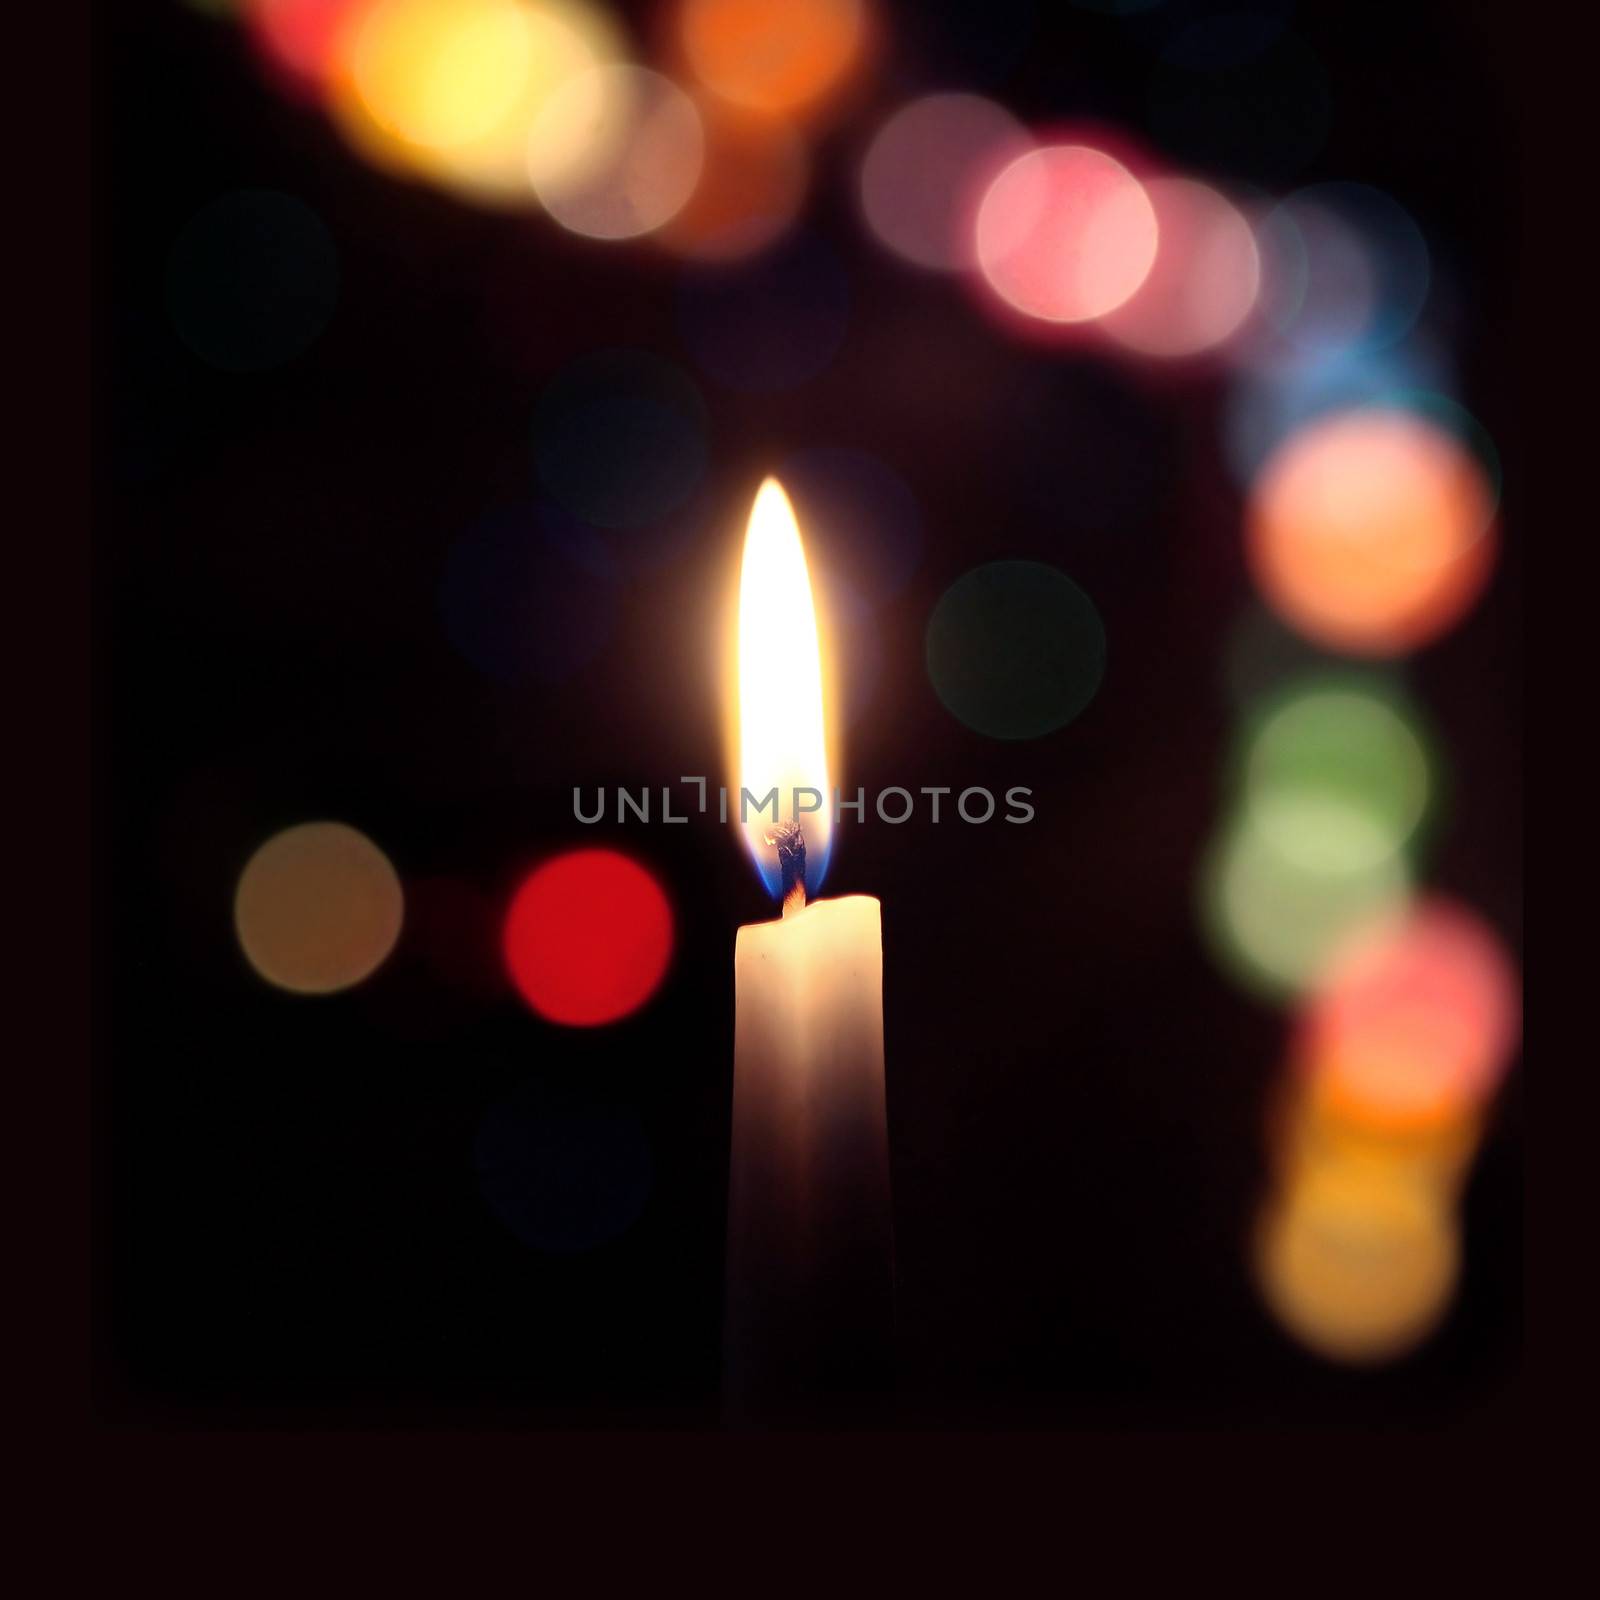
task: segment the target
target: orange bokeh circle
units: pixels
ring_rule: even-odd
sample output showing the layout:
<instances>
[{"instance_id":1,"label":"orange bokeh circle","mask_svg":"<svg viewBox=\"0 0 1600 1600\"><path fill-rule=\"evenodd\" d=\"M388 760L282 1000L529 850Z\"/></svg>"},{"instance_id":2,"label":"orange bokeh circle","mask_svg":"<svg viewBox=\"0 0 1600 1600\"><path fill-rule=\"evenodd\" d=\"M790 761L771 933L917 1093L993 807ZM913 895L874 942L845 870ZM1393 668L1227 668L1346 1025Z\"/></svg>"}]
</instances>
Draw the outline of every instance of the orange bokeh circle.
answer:
<instances>
[{"instance_id":1,"label":"orange bokeh circle","mask_svg":"<svg viewBox=\"0 0 1600 1600\"><path fill-rule=\"evenodd\" d=\"M866 20L862 0L685 0L680 13L680 34L684 52L697 77L709 90L737 106L770 114L791 114L815 105L842 85L863 57L866 39Z\"/></svg>"},{"instance_id":2,"label":"orange bokeh circle","mask_svg":"<svg viewBox=\"0 0 1600 1600\"><path fill-rule=\"evenodd\" d=\"M1263 597L1286 622L1315 641L1349 653L1377 656L1399 655L1428 643L1458 622L1478 598L1493 566L1497 548L1493 492L1482 466L1455 438L1419 415L1377 407L1341 412L1313 421L1294 434L1266 463L1252 489L1246 540L1248 561Z\"/></svg>"}]
</instances>

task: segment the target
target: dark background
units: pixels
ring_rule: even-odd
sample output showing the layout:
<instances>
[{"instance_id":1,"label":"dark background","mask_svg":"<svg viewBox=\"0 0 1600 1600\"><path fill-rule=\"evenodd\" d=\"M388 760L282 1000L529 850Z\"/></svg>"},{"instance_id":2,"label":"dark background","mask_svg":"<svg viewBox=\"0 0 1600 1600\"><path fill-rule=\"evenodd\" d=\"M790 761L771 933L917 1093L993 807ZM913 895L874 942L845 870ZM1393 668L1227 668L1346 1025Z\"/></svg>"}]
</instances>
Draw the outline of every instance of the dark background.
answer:
<instances>
[{"instance_id":1,"label":"dark background","mask_svg":"<svg viewBox=\"0 0 1600 1600\"><path fill-rule=\"evenodd\" d=\"M1521 1343L1521 1093L1514 1073L1467 1191L1465 1277L1445 1328L1415 1356L1374 1374L1344 1373L1297 1351L1259 1308L1242 1246L1265 1177L1264 1105L1281 1070L1284 1021L1222 980L1195 934L1194 867L1217 813L1231 723L1224 650L1251 593L1239 551L1239 498L1219 453L1220 378L1175 379L1008 342L953 285L904 269L864 232L849 190L862 141L895 101L927 88L981 87L1029 122L1098 117L1149 137L1146 86L1163 30L1216 9L1175 0L1134 23L1042 4L1026 51L990 49L1004 6L887 6L894 46L858 111L827 136L804 222L846 265L852 314L838 359L798 390L752 401L701 383L711 414L708 481L676 560L606 596L617 612L607 648L561 684L499 685L460 658L440 625L439 589L450 544L482 515L532 498L531 414L545 380L585 349L635 345L694 368L677 332L678 264L644 246L608 247L465 207L362 167L323 120L266 85L237 30L171 3L101 7L97 27L99 665L96 1267L97 1403L104 1416L192 1422L708 1423L715 1419L736 926L772 911L727 829L578 827L571 787L723 775L713 642L737 533L758 477L798 448L848 444L880 454L915 490L927 544L908 587L873 615L875 673L848 726L846 783L1034 788L1032 827L844 825L827 889L881 896L902 1378L873 1414L915 1424L1460 1423L1514 1401ZM1463 397L1499 445L1507 486L1503 564L1476 613L1407 668L1448 752L1453 797L1427 875L1521 942L1520 446L1509 387L1517 137L1503 24L1491 7L1300 5L1294 27L1321 58L1334 94L1331 138L1294 179L1359 178L1396 194L1421 221L1450 280ZM1090 591L1107 624L1110 666L1099 698L1071 728L1028 744L995 744L959 727L933 697L922 662L923 625L944 587L977 562L1014 554L1053 561ZM572 1033L537 1020L497 977L494 917L527 867L568 843L616 842L658 872L678 913L676 957L658 998L618 1026ZM299 194L324 218L341 251L338 313L303 359L248 379L206 368L173 335L162 297L172 240L201 205L237 187ZM319 816L350 821L383 846L408 883L408 928L396 955L365 987L325 1000L295 999L256 980L232 938L231 893L248 854L276 828ZM504 1104L637 1117L652 1150L653 1184L641 1218L615 1242L569 1256L530 1251L483 1204L471 1159L478 1128ZM1267 151L1257 171L1167 146L1168 159L1223 181L1280 185ZM1081 499L1044 511L1026 488L1042 468L1081 483Z\"/></svg>"}]
</instances>

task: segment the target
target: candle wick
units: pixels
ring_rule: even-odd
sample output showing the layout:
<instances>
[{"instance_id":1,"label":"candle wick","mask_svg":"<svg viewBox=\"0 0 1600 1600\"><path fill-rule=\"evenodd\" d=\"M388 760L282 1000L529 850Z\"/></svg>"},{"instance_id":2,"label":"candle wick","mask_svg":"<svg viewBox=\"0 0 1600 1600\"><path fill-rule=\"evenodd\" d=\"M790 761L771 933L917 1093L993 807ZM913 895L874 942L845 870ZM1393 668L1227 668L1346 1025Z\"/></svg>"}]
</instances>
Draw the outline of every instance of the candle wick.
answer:
<instances>
[{"instance_id":1,"label":"candle wick","mask_svg":"<svg viewBox=\"0 0 1600 1600\"><path fill-rule=\"evenodd\" d=\"M806 859L804 833L798 819L779 823L765 833L766 842L776 848L781 873L782 917L787 918L803 910L807 903L805 879Z\"/></svg>"}]
</instances>

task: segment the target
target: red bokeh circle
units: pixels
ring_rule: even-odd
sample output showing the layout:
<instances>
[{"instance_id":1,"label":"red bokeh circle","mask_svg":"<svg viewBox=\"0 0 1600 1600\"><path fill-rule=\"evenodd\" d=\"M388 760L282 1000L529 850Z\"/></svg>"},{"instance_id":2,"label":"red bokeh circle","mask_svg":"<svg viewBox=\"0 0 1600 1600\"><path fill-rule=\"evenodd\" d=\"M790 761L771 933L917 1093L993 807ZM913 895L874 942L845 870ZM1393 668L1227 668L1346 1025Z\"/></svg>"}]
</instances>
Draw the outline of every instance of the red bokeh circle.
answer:
<instances>
[{"instance_id":1,"label":"red bokeh circle","mask_svg":"<svg viewBox=\"0 0 1600 1600\"><path fill-rule=\"evenodd\" d=\"M507 912L503 941L505 961L514 985L532 1008L548 1020L572 1026L595 1026L618 1020L640 1007L656 989L669 963L674 937L672 908L662 888L646 869L617 851L599 848L570 851L541 865L520 885Z\"/></svg>"}]
</instances>

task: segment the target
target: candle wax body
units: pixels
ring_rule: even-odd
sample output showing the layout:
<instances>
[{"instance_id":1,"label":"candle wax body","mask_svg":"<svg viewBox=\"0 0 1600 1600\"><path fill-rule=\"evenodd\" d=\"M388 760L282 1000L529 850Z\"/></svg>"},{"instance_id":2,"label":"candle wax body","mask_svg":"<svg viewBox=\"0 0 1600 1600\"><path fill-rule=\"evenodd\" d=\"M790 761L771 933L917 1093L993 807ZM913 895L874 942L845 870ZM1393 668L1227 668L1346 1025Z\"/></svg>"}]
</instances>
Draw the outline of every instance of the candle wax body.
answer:
<instances>
[{"instance_id":1,"label":"candle wax body","mask_svg":"<svg viewBox=\"0 0 1600 1600\"><path fill-rule=\"evenodd\" d=\"M735 1409L883 1387L888 1371L892 1325L893 1256L884 1077L881 911L877 899L856 896L814 903L790 917L743 927L737 932L735 1069L728 1226L725 1361L728 1398Z\"/></svg>"}]
</instances>

